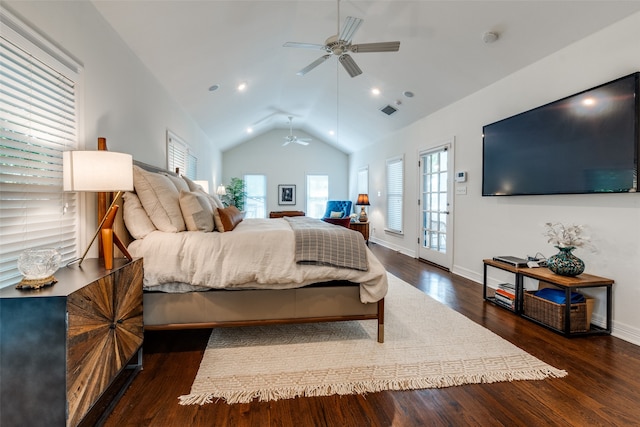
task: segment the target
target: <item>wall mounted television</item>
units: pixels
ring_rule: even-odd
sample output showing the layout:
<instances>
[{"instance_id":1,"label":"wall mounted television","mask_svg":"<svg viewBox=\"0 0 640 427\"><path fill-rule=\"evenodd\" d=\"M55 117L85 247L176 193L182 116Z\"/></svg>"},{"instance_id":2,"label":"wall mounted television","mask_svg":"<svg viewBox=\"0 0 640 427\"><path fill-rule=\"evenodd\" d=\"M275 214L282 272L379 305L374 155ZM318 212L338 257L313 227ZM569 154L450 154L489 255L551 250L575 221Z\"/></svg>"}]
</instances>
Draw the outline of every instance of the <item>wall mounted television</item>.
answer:
<instances>
[{"instance_id":1,"label":"wall mounted television","mask_svg":"<svg viewBox=\"0 0 640 427\"><path fill-rule=\"evenodd\" d=\"M638 192L640 138L639 71L596 87L499 121L483 127L483 163L482 196L605 193Z\"/></svg>"}]
</instances>

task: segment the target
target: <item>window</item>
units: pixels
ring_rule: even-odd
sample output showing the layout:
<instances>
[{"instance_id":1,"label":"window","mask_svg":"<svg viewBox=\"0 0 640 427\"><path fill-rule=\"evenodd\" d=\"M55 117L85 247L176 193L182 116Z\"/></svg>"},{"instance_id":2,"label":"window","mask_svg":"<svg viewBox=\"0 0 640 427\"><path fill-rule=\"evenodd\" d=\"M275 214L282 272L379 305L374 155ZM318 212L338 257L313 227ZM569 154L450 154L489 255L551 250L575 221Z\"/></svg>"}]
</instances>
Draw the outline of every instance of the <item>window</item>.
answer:
<instances>
[{"instance_id":1,"label":"window","mask_svg":"<svg viewBox=\"0 0 640 427\"><path fill-rule=\"evenodd\" d=\"M329 179L328 175L307 175L306 192L306 215L313 218L321 218L323 217L328 199L328 189Z\"/></svg>"},{"instance_id":2,"label":"window","mask_svg":"<svg viewBox=\"0 0 640 427\"><path fill-rule=\"evenodd\" d=\"M0 288L17 284L21 276L16 266L18 256L24 249L55 248L62 254L63 263L76 258L78 228L77 199L75 194L62 192L62 151L77 149L77 109L79 66L38 34L24 25L7 11L0 7L0 16L3 29L0 39L0 135L0 246Z\"/></svg>"},{"instance_id":3,"label":"window","mask_svg":"<svg viewBox=\"0 0 640 427\"><path fill-rule=\"evenodd\" d=\"M399 156L386 161L387 183L387 231L403 234L403 157Z\"/></svg>"},{"instance_id":4,"label":"window","mask_svg":"<svg viewBox=\"0 0 640 427\"><path fill-rule=\"evenodd\" d=\"M357 190L358 194L367 194L369 193L368 186L368 167L363 167L358 170L357 181Z\"/></svg>"},{"instance_id":5,"label":"window","mask_svg":"<svg viewBox=\"0 0 640 427\"><path fill-rule=\"evenodd\" d=\"M246 200L244 208L246 212L246 218L266 218L266 175L244 175L246 196Z\"/></svg>"},{"instance_id":6,"label":"window","mask_svg":"<svg viewBox=\"0 0 640 427\"><path fill-rule=\"evenodd\" d=\"M181 139L170 131L167 131L167 169L175 172L177 168L180 174L185 176L190 179L195 180L197 175L197 159L186 143Z\"/></svg>"}]
</instances>

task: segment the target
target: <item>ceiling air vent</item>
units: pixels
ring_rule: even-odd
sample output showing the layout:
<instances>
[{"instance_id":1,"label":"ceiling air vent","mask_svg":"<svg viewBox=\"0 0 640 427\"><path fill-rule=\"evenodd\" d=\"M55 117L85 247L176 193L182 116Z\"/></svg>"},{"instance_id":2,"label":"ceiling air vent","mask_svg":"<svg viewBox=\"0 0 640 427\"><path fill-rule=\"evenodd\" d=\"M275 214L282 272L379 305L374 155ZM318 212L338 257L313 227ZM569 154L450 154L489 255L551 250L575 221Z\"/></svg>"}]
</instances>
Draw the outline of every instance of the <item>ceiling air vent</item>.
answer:
<instances>
[{"instance_id":1,"label":"ceiling air vent","mask_svg":"<svg viewBox=\"0 0 640 427\"><path fill-rule=\"evenodd\" d=\"M397 110L396 108L390 105L387 105L383 107L379 110L381 111L385 114L389 116L395 113Z\"/></svg>"}]
</instances>

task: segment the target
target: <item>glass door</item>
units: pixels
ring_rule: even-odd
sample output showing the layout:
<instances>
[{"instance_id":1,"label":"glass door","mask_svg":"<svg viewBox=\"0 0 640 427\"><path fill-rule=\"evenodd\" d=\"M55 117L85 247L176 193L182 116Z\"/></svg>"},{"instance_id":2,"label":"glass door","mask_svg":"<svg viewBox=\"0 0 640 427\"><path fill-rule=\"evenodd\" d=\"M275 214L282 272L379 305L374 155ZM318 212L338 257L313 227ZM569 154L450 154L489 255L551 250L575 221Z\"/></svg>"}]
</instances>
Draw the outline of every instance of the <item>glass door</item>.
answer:
<instances>
[{"instance_id":1,"label":"glass door","mask_svg":"<svg viewBox=\"0 0 640 427\"><path fill-rule=\"evenodd\" d=\"M421 228L419 242L419 257L450 270L452 262L452 242L450 210L451 206L450 193L452 177L450 163L452 159L450 155L451 143L420 153L420 190L421 196L419 201L420 211L420 224Z\"/></svg>"}]
</instances>

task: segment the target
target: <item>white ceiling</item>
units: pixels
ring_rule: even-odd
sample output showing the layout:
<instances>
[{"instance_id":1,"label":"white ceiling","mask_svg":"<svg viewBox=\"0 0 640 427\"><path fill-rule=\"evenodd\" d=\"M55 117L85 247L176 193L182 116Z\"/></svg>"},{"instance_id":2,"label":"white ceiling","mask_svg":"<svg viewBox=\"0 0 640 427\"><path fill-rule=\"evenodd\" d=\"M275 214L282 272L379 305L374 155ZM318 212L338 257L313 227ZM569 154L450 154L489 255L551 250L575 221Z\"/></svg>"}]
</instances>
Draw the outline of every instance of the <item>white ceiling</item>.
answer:
<instances>
[{"instance_id":1,"label":"white ceiling","mask_svg":"<svg viewBox=\"0 0 640 427\"><path fill-rule=\"evenodd\" d=\"M379 139L574 42L640 10L640 1L559 1L480 1L400 1L340 1L340 22L348 15L364 19L352 43L401 40L400 52L392 53L358 53L351 54L364 73L352 79L333 57L302 78L295 73L322 55L321 51L281 47L287 41L323 44L326 38L337 33L338 5L337 0L315 1L223 1L211 0L189 1L93 0L96 8L174 98L223 151L274 128L288 128L287 115L294 115L294 129L300 129L349 153L362 149ZM493 44L483 44L482 34L487 31L497 32L501 37ZM398 111L391 116L384 115L379 108L398 102ZM249 88L242 94L235 89L240 82L246 82ZM377 97L371 96L370 89L375 86L383 92ZM253 135L246 134L246 128L253 125L256 129ZM414 98L403 97L404 91L414 91ZM212 93L207 89L217 83L221 88ZM337 137L329 136L328 131L338 129Z\"/></svg>"}]
</instances>

